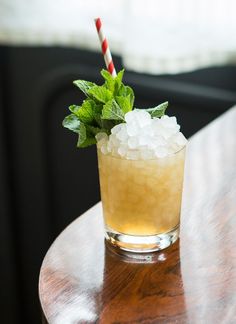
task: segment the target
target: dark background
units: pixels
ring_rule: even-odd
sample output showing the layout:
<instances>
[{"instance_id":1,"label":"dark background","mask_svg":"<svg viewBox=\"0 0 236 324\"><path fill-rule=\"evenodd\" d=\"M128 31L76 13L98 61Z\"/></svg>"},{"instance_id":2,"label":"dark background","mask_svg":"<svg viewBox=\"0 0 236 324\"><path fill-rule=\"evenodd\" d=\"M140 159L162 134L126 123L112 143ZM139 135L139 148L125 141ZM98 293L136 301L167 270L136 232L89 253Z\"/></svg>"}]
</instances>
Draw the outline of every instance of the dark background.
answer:
<instances>
[{"instance_id":1,"label":"dark background","mask_svg":"<svg viewBox=\"0 0 236 324\"><path fill-rule=\"evenodd\" d=\"M67 108L71 103L79 104L84 97L72 84L72 80L85 79L95 82L102 82L98 72L104 65L101 54L71 48L41 47L12 47L0 46L0 216L1 287L0 291L1 315L1 323L40 323L41 319L37 288L40 266L44 256L51 243L64 227L99 200L99 189L95 147L80 150L76 149L76 136L61 127L62 120L68 112ZM168 115L176 115L184 133L188 137L225 111L236 102L236 67L229 66L203 69L190 73L175 75L152 76L125 71L125 82L132 86L136 94L136 107L154 106L166 100L170 102ZM120 57L113 57L117 71L122 67Z\"/></svg>"}]
</instances>

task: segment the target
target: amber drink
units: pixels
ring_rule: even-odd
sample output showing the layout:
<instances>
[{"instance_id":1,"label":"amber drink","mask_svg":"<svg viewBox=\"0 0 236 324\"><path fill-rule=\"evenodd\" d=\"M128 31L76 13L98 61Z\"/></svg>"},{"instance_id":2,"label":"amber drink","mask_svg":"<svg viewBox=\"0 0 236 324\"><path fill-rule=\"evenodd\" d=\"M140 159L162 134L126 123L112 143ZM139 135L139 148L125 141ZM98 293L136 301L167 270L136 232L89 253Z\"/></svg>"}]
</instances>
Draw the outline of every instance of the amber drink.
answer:
<instances>
[{"instance_id":1,"label":"amber drink","mask_svg":"<svg viewBox=\"0 0 236 324\"><path fill-rule=\"evenodd\" d=\"M185 153L185 146L179 151L161 158L157 158L148 160L133 160L102 153L98 147L98 159L100 184L106 235L107 240L125 250L136 252L146 252L158 250L165 248L174 242L178 239L183 181Z\"/></svg>"}]
</instances>

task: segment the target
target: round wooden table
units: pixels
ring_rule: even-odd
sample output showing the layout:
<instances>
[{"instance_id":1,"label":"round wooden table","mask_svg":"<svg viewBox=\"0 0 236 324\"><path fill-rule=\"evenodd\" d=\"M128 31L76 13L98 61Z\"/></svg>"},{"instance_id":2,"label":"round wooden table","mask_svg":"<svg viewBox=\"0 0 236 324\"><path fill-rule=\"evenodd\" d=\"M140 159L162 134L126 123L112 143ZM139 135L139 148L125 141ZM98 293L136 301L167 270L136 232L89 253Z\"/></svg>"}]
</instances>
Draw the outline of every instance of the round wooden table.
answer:
<instances>
[{"instance_id":1,"label":"round wooden table","mask_svg":"<svg viewBox=\"0 0 236 324\"><path fill-rule=\"evenodd\" d=\"M104 242L101 203L97 204L67 227L55 241L46 255L41 268L39 284L39 293L42 309L49 324L100 323L157 323L230 324L236 323L236 125L236 109L232 109L191 138L187 152L183 200L181 218L180 240L167 249L157 253L139 254L125 253L111 247Z\"/></svg>"}]
</instances>

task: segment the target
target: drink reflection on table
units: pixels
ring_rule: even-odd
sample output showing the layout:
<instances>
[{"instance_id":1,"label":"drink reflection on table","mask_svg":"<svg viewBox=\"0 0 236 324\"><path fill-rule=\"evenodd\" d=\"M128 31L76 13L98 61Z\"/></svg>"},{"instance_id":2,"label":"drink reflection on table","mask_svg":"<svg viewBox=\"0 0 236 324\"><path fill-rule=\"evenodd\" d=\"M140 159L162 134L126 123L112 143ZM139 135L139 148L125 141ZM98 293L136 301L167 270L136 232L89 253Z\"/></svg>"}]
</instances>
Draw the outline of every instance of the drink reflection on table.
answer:
<instances>
[{"instance_id":1,"label":"drink reflection on table","mask_svg":"<svg viewBox=\"0 0 236 324\"><path fill-rule=\"evenodd\" d=\"M179 249L179 241L167 249L159 252L140 254L136 254L120 250L110 245L110 243L106 243L105 256L104 279L103 291L101 295L103 309L100 315L100 320L105 323L121 322L122 323L131 318L134 323L138 322L152 320L162 320L165 318L173 322L184 318L185 314L180 313L180 309L185 311L184 298L181 277Z\"/></svg>"}]
</instances>

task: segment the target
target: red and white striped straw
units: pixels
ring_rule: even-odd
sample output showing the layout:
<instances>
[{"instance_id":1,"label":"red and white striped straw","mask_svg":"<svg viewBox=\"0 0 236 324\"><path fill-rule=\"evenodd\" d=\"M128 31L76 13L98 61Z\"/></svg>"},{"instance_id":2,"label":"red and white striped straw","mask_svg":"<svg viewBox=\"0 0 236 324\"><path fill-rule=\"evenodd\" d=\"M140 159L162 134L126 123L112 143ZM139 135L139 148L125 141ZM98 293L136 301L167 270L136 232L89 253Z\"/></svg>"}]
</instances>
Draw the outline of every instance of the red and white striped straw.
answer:
<instances>
[{"instance_id":1,"label":"red and white striped straw","mask_svg":"<svg viewBox=\"0 0 236 324\"><path fill-rule=\"evenodd\" d=\"M105 62L107 68L111 75L114 77L117 75L116 72L113 62L107 39L106 38L103 32L102 23L100 18L96 18L95 21L95 23L98 35L100 41L101 47Z\"/></svg>"}]
</instances>

